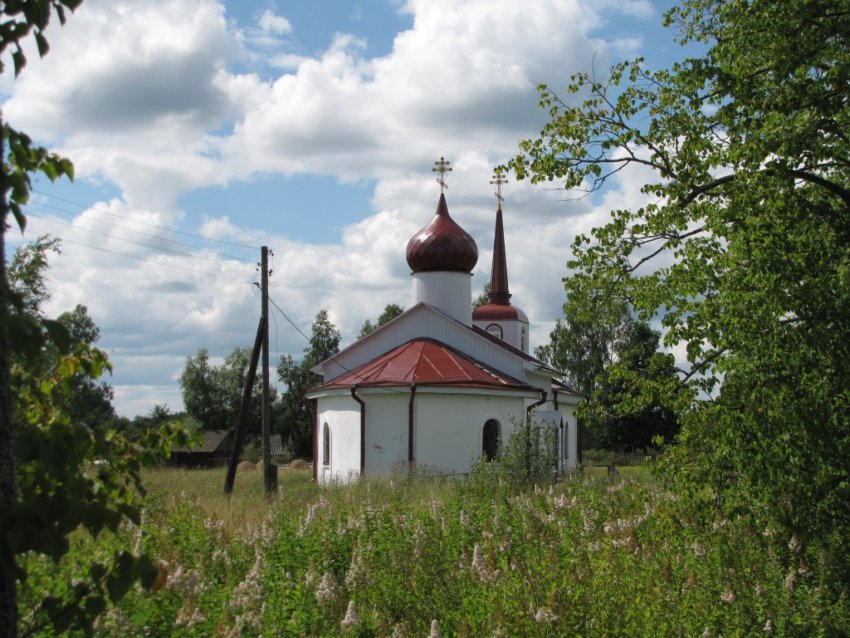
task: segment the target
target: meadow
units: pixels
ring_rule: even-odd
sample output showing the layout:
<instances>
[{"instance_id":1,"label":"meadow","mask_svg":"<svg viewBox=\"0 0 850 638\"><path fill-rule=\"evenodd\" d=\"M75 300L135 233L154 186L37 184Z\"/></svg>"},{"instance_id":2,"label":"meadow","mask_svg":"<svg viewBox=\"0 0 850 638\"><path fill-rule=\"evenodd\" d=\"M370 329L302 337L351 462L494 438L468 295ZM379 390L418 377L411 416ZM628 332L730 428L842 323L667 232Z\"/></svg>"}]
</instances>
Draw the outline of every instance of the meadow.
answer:
<instances>
[{"instance_id":1,"label":"meadow","mask_svg":"<svg viewBox=\"0 0 850 638\"><path fill-rule=\"evenodd\" d=\"M261 471L238 473L233 498L222 497L224 470L147 470L145 477L148 493L142 525L127 525L119 535L75 536L71 552L58 569L45 559L31 558L30 577L22 587L21 612L31 625L30 635L53 635L32 611L47 594L69 596L91 559L122 547L151 552L160 566L153 592L135 588L96 619L96 636L387 636L425 638L439 636L850 636L850 608L845 598L829 596L819 579L824 556L811 555L796 542L758 524L756 516L743 512L730 520L694 500L677 497L636 467L611 480L604 471L586 471L545 486L518 489L496 473L480 473L462 481L394 477L323 489L314 485L307 470L281 470L279 493L268 501L263 495Z\"/></svg>"}]
</instances>

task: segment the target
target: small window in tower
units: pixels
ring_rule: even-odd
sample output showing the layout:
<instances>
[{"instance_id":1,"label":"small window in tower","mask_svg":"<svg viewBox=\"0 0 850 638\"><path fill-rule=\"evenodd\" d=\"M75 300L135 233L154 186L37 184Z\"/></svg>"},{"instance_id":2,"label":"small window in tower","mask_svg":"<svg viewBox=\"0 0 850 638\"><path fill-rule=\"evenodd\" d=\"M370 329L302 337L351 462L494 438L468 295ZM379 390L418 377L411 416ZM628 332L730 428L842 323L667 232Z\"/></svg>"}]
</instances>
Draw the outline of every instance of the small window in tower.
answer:
<instances>
[{"instance_id":1,"label":"small window in tower","mask_svg":"<svg viewBox=\"0 0 850 638\"><path fill-rule=\"evenodd\" d=\"M322 461L324 465L330 465L330 432L328 424L324 422L323 431L323 448Z\"/></svg>"},{"instance_id":2,"label":"small window in tower","mask_svg":"<svg viewBox=\"0 0 850 638\"><path fill-rule=\"evenodd\" d=\"M487 326L486 331L490 334L500 339L503 339L503 334L502 327L499 325L494 323Z\"/></svg>"},{"instance_id":3,"label":"small window in tower","mask_svg":"<svg viewBox=\"0 0 850 638\"><path fill-rule=\"evenodd\" d=\"M527 333L525 328L523 327L521 330L520 349L527 353L528 349L527 344Z\"/></svg>"},{"instance_id":4,"label":"small window in tower","mask_svg":"<svg viewBox=\"0 0 850 638\"><path fill-rule=\"evenodd\" d=\"M494 419L488 419L483 427L482 446L482 454L487 461L494 461L498 452L500 441L500 425L498 421Z\"/></svg>"}]
</instances>

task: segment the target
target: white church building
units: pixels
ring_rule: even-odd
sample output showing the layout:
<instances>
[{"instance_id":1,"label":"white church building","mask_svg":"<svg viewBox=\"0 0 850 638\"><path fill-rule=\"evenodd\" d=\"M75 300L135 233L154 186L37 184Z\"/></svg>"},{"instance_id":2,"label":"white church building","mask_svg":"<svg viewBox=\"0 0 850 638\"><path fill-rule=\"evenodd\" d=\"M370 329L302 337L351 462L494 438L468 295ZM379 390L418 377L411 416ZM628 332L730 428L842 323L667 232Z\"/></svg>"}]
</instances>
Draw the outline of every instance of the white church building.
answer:
<instances>
[{"instance_id":1,"label":"white church building","mask_svg":"<svg viewBox=\"0 0 850 638\"><path fill-rule=\"evenodd\" d=\"M472 310L471 277L479 255L476 243L449 215L445 195L441 192L434 218L408 241L406 257L412 273L412 306L399 316L313 368L324 380L305 394L313 413L313 479L321 483L350 481L358 477L393 472L421 471L436 474L464 474L481 455L492 460L500 446L525 419L557 429L557 454L561 470L571 469L577 462L577 422L574 412L581 395L559 381L561 373L528 354L529 320L523 311L510 303L500 192L498 199L489 302ZM447 170L441 159L439 171Z\"/></svg>"}]
</instances>

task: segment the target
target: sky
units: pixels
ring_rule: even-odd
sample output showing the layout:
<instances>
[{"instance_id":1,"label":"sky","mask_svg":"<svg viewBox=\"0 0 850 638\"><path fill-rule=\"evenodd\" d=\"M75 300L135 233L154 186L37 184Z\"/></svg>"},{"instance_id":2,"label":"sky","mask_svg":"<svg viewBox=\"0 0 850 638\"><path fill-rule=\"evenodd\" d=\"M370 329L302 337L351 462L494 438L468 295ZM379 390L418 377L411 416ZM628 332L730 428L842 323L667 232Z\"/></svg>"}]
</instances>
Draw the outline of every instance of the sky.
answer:
<instances>
[{"instance_id":1,"label":"sky","mask_svg":"<svg viewBox=\"0 0 850 638\"><path fill-rule=\"evenodd\" d=\"M86 0L63 27L52 23L47 32L51 51L42 61L30 46L27 67L16 81L7 72L0 82L3 115L11 124L75 163L76 181L36 179L25 232L13 228L6 234L11 248L47 233L62 240L61 254L50 258L48 316L85 305L102 332L98 345L110 355L116 412L129 418L162 404L177 412L183 408L178 379L187 357L206 347L216 363L236 347L252 347L260 310L258 260L262 244L272 249L270 351L273 366L281 354L301 355L315 314L325 308L349 345L366 319L374 320L388 302L410 307L410 272L403 256L408 239L433 217L440 191L431 169L441 156L452 162L446 195L451 216L475 238L480 252L471 287L476 295L489 278L496 200L491 184L493 169L519 153L518 141L535 136L547 119L534 89L542 81L559 91L578 70L603 74L614 61L641 55L652 68L667 67L684 53L660 22L668 0L374 0L346 1ZM624 172L598 196L579 200L552 184L534 186L509 176L504 189L504 221L512 302L529 314L532 346L545 343L564 302L563 280L573 237L605 222L613 208L640 205L644 175Z\"/></svg>"}]
</instances>

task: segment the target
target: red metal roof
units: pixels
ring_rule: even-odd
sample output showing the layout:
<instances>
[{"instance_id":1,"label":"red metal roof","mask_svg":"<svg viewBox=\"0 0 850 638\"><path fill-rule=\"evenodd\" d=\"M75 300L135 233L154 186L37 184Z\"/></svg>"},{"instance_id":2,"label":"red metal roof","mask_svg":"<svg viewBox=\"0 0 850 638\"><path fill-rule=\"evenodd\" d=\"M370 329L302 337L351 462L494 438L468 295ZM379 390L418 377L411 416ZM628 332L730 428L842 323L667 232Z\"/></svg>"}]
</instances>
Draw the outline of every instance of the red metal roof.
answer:
<instances>
[{"instance_id":1,"label":"red metal roof","mask_svg":"<svg viewBox=\"0 0 850 638\"><path fill-rule=\"evenodd\" d=\"M445 196L441 193L436 212L432 220L409 240L406 252L406 259L413 272L438 271L455 271L471 273L478 259L478 250L474 239L449 216Z\"/></svg>"},{"instance_id":2,"label":"red metal roof","mask_svg":"<svg viewBox=\"0 0 850 638\"><path fill-rule=\"evenodd\" d=\"M489 368L483 364L468 358L444 343L431 339L421 338L407 342L361 366L344 374L321 386L320 389L343 388L356 386L406 386L412 384L514 389L527 389L531 387L509 376Z\"/></svg>"}]
</instances>

